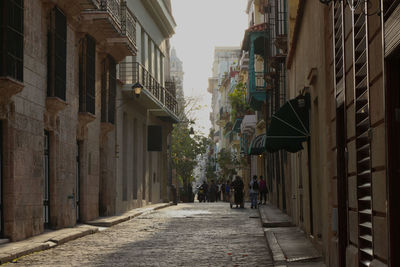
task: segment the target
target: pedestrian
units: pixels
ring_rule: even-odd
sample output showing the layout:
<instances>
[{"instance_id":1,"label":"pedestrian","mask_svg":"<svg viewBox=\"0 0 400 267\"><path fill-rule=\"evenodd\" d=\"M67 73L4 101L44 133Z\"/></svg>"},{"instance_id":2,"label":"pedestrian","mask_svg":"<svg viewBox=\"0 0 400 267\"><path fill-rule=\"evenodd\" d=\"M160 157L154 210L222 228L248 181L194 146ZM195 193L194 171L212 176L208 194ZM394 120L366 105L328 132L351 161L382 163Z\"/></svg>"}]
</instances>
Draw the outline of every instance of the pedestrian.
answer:
<instances>
[{"instance_id":1,"label":"pedestrian","mask_svg":"<svg viewBox=\"0 0 400 267\"><path fill-rule=\"evenodd\" d=\"M257 201L259 185L258 184L257 177L258 176L254 175L252 180L250 181L249 186L250 192L251 208L257 208Z\"/></svg>"},{"instance_id":2,"label":"pedestrian","mask_svg":"<svg viewBox=\"0 0 400 267\"><path fill-rule=\"evenodd\" d=\"M211 183L209 189L209 200L210 202L214 202L216 201L216 197L217 191L218 190L217 186L214 181L215 180L211 180Z\"/></svg>"},{"instance_id":3,"label":"pedestrian","mask_svg":"<svg viewBox=\"0 0 400 267\"><path fill-rule=\"evenodd\" d=\"M244 185L242 180L240 176L236 176L234 181L232 183L232 185L231 185L234 190L234 198L236 206L236 209L240 204L240 207L244 207L243 200L243 191Z\"/></svg>"},{"instance_id":4,"label":"pedestrian","mask_svg":"<svg viewBox=\"0 0 400 267\"><path fill-rule=\"evenodd\" d=\"M265 180L264 180L262 175L260 176L259 187L259 193L260 199L259 204L264 204L265 206L267 199L266 200L267 195L267 189ZM264 199L264 203L263 201Z\"/></svg>"},{"instance_id":5,"label":"pedestrian","mask_svg":"<svg viewBox=\"0 0 400 267\"><path fill-rule=\"evenodd\" d=\"M221 184L219 181L217 185L217 190L216 201L221 201Z\"/></svg>"},{"instance_id":6,"label":"pedestrian","mask_svg":"<svg viewBox=\"0 0 400 267\"><path fill-rule=\"evenodd\" d=\"M221 201L225 201L225 182L226 181L222 180L220 191L220 195Z\"/></svg>"},{"instance_id":7,"label":"pedestrian","mask_svg":"<svg viewBox=\"0 0 400 267\"><path fill-rule=\"evenodd\" d=\"M203 183L201 187L200 186L201 198L202 201L200 201L200 198L199 200L200 202L204 201L202 202L207 202L208 200L208 185L205 180L204 182L203 180Z\"/></svg>"},{"instance_id":8,"label":"pedestrian","mask_svg":"<svg viewBox=\"0 0 400 267\"><path fill-rule=\"evenodd\" d=\"M224 190L225 197L225 201L230 202L230 183L231 185L230 179L225 185L225 192Z\"/></svg>"}]
</instances>

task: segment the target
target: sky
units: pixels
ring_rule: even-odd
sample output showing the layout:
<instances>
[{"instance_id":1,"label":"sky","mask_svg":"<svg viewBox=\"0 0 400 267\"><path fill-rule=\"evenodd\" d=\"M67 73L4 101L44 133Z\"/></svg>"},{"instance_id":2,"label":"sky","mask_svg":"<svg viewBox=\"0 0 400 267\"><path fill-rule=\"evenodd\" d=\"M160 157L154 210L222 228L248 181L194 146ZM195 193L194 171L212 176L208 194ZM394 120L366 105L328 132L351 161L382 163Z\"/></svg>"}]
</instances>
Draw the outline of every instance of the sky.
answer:
<instances>
[{"instance_id":1,"label":"sky","mask_svg":"<svg viewBox=\"0 0 400 267\"><path fill-rule=\"evenodd\" d=\"M211 124L209 117L211 110L211 94L207 92L208 83L208 79L211 75L214 47L219 46L240 46L243 39L245 29L247 28L247 15L245 11L248 0L172 0L172 12L177 24L175 31L175 35L171 38L171 47L175 47L177 55L183 62L184 78L183 86L185 97L194 97L197 99L201 109L194 114L196 122L194 126L196 132L208 135Z\"/></svg>"}]
</instances>

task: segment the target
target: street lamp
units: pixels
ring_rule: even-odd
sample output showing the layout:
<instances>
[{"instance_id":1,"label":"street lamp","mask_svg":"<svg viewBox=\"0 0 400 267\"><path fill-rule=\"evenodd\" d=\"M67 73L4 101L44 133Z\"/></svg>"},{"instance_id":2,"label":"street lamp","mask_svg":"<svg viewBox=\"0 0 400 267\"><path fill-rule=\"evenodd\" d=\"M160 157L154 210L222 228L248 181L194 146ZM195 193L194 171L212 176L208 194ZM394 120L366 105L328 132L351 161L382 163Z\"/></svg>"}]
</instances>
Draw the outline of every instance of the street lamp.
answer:
<instances>
[{"instance_id":1,"label":"street lamp","mask_svg":"<svg viewBox=\"0 0 400 267\"><path fill-rule=\"evenodd\" d=\"M141 93L142 88L143 90L143 86L141 84L137 82L138 83L135 83L132 87L133 92L138 99Z\"/></svg>"}]
</instances>

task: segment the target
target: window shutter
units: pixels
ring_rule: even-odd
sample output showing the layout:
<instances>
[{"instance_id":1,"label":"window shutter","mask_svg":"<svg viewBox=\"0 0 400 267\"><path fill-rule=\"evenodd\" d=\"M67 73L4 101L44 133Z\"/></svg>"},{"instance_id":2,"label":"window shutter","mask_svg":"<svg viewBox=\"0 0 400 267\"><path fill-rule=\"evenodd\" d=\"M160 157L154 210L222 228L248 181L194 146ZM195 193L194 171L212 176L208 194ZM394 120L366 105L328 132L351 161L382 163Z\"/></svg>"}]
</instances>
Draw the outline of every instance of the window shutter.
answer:
<instances>
[{"instance_id":1,"label":"window shutter","mask_svg":"<svg viewBox=\"0 0 400 267\"><path fill-rule=\"evenodd\" d=\"M85 68L86 74L86 111L90 113L95 114L95 68L96 42L94 38L87 34L86 39L86 70Z\"/></svg>"},{"instance_id":2,"label":"window shutter","mask_svg":"<svg viewBox=\"0 0 400 267\"><path fill-rule=\"evenodd\" d=\"M54 96L66 101L66 56L67 46L66 42L67 34L67 22L66 17L61 10L56 7L51 11L50 20L50 27L48 37L48 88L47 95L52 97Z\"/></svg>"},{"instance_id":3,"label":"window shutter","mask_svg":"<svg viewBox=\"0 0 400 267\"><path fill-rule=\"evenodd\" d=\"M79 68L80 75L79 76L79 84L80 88L79 93L80 100L79 101L79 112L87 112L95 114L95 68L96 42L94 38L87 34L81 41L80 47Z\"/></svg>"},{"instance_id":4,"label":"window shutter","mask_svg":"<svg viewBox=\"0 0 400 267\"><path fill-rule=\"evenodd\" d=\"M108 106L108 122L114 124L115 120L116 92L116 64L115 60L111 57L109 57L109 85Z\"/></svg>"},{"instance_id":5,"label":"window shutter","mask_svg":"<svg viewBox=\"0 0 400 267\"><path fill-rule=\"evenodd\" d=\"M24 0L2 0L0 3L0 70L0 76L9 76L19 81L23 81L23 65L24 31Z\"/></svg>"}]
</instances>

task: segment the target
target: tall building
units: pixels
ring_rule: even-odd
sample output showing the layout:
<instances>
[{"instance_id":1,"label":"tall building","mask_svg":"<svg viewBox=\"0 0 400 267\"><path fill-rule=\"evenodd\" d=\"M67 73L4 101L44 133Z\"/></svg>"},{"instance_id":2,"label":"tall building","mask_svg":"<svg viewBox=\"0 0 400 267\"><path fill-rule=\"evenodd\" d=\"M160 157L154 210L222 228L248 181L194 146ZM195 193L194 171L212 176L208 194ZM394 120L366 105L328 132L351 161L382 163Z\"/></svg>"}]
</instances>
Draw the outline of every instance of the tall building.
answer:
<instances>
[{"instance_id":1,"label":"tall building","mask_svg":"<svg viewBox=\"0 0 400 267\"><path fill-rule=\"evenodd\" d=\"M183 63L177 56L175 48L172 48L170 58L170 73L171 81L173 81L175 85L176 97L179 101L178 100L180 106L179 110L183 111L184 107L184 99L183 82L184 78Z\"/></svg>"},{"instance_id":2,"label":"tall building","mask_svg":"<svg viewBox=\"0 0 400 267\"><path fill-rule=\"evenodd\" d=\"M121 0L47 1L1 0L0 8L0 51L0 236L13 240L20 240L43 232L45 228L56 229L73 226L78 222L87 222L101 215L113 215L131 208L166 200L166 172L167 138L173 122L177 121L177 101L165 83L169 74L165 72L165 62L169 59L168 40L174 32L175 23L170 11L170 1L157 1ZM142 88L140 95L134 93L134 88Z\"/></svg>"},{"instance_id":3,"label":"tall building","mask_svg":"<svg viewBox=\"0 0 400 267\"><path fill-rule=\"evenodd\" d=\"M209 78L209 85L207 90L212 96L212 106L211 104L212 111L210 115L211 124L214 131L214 140L216 143L215 149L213 150L216 156L222 146L223 124L222 126L221 121L218 125L218 121L225 120L229 120L228 116L227 109L229 105L227 101L226 94L222 95L219 89L227 80L232 66L237 64L239 60L240 54L240 47L215 47L214 54L214 59L212 69L212 77Z\"/></svg>"}]
</instances>

